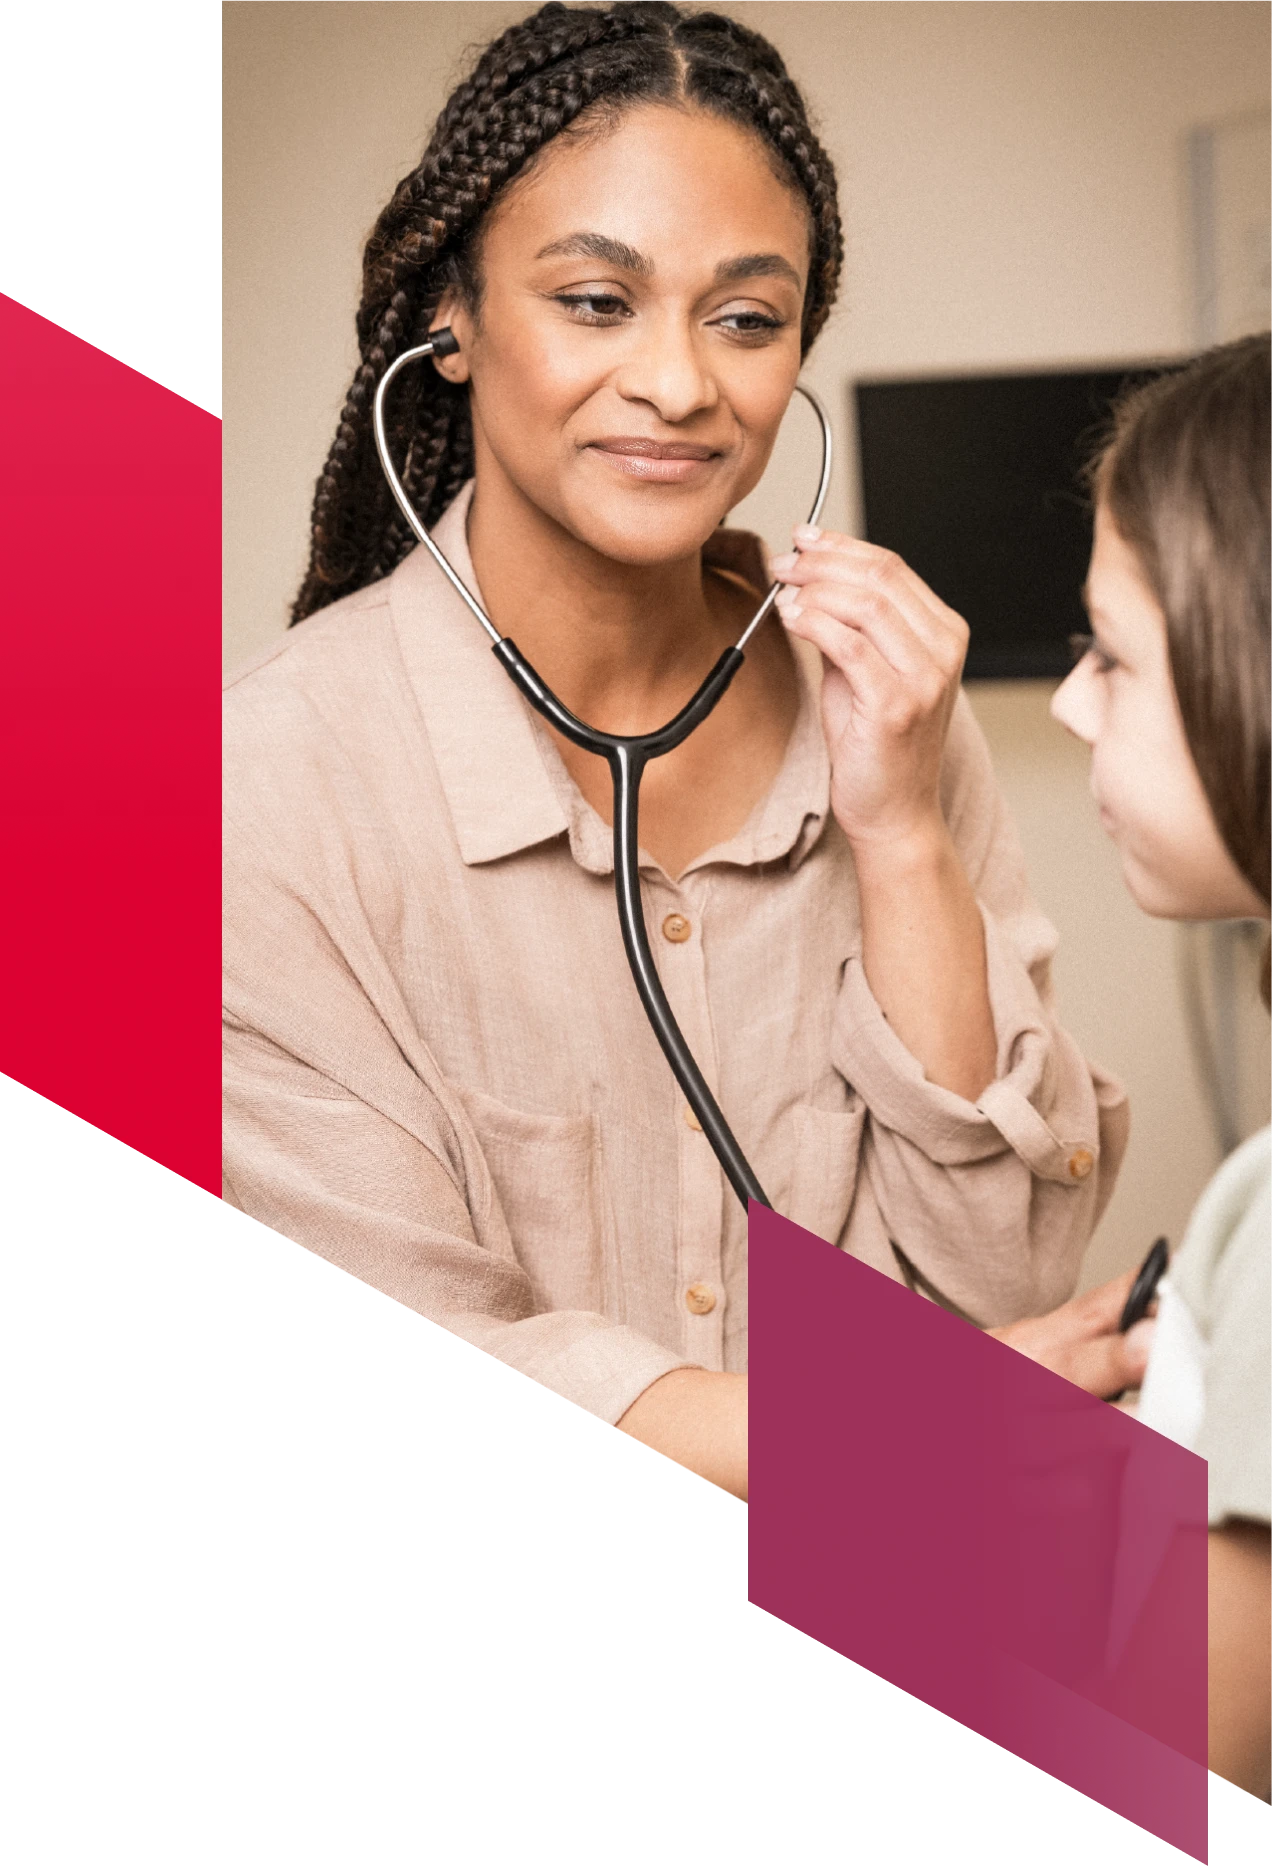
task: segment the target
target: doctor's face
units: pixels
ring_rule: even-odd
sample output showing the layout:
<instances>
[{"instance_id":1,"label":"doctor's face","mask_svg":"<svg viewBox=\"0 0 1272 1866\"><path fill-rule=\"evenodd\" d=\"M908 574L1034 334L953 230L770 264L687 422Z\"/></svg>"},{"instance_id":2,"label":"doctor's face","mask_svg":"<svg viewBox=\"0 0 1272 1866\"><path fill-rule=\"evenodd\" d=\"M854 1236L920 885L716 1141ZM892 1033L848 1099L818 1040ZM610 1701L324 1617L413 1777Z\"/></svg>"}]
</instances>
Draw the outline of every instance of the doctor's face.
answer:
<instances>
[{"instance_id":1,"label":"doctor's face","mask_svg":"<svg viewBox=\"0 0 1272 1866\"><path fill-rule=\"evenodd\" d=\"M1237 869L1219 833L1189 749L1170 669L1165 618L1133 552L1102 505L1098 510L1086 595L1094 644L1052 699L1053 716L1091 747L1091 787L1102 824L1118 848L1125 882L1140 907L1158 917L1193 919L1266 916L1267 908Z\"/></svg>"},{"instance_id":2,"label":"doctor's face","mask_svg":"<svg viewBox=\"0 0 1272 1866\"><path fill-rule=\"evenodd\" d=\"M470 380L479 501L487 485L536 509L605 557L635 566L668 563L691 556L762 475L800 367L800 324L809 260L809 222L801 199L775 173L760 142L742 128L705 112L641 105L614 125L559 137L491 213L479 245L480 297L475 313L453 297L441 307L462 348L440 368L453 380Z\"/></svg>"}]
</instances>

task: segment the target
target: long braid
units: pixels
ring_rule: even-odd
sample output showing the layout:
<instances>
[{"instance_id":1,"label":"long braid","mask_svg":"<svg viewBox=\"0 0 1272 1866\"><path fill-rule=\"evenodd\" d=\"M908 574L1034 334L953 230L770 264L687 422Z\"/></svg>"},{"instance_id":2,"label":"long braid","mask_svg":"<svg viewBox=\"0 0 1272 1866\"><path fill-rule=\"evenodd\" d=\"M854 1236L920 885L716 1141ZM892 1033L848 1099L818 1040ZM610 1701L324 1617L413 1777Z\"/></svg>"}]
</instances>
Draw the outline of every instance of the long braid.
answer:
<instances>
[{"instance_id":1,"label":"long braid","mask_svg":"<svg viewBox=\"0 0 1272 1866\"><path fill-rule=\"evenodd\" d=\"M802 333L805 352L824 322L835 294L842 254L833 167L811 132L800 95L769 43L721 14L686 15L666 0L572 8L554 1L494 39L444 107L419 165L400 182L367 241L357 325L360 358L313 501L311 561L291 614L293 622L391 572L415 541L384 480L373 445L372 410L376 386L397 354L424 340L444 291L457 288L474 304L480 291L474 249L481 222L494 199L554 137L590 109L650 101L691 101L756 130L807 202L813 233L813 258ZM386 434L414 507L430 528L473 472L473 443L467 391L423 366L400 377L386 405Z\"/></svg>"}]
</instances>

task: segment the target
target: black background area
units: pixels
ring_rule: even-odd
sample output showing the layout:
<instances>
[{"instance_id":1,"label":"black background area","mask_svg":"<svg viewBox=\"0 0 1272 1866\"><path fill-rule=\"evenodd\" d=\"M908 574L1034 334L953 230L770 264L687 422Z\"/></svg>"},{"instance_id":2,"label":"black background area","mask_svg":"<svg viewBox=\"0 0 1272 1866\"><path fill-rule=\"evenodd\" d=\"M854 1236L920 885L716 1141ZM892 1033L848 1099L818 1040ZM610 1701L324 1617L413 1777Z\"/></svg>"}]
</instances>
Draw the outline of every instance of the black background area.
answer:
<instances>
[{"instance_id":1,"label":"black background area","mask_svg":"<svg viewBox=\"0 0 1272 1866\"><path fill-rule=\"evenodd\" d=\"M1159 373L1161 364L1149 363L1104 370L858 382L855 389L865 536L897 552L970 626L967 678L1055 678L1071 666L1069 636L1088 627L1080 596L1091 549L1092 517L1081 481L1081 470L1108 428L1112 404L1123 389Z\"/></svg>"},{"instance_id":2,"label":"black background area","mask_svg":"<svg viewBox=\"0 0 1272 1866\"><path fill-rule=\"evenodd\" d=\"M11 1695L23 1711L17 1750L33 1778L56 1757L55 1832L76 1817L171 1859L189 1852L185 1830L291 1834L344 1799L367 1801L343 1858L395 1857L398 1848L365 1838L394 1803L422 1843L439 1809L487 1833L495 1816L549 1841L573 1833L610 1852L616 1835L726 1844L763 1814L794 1853L825 1839L868 1858L923 1859L972 1844L988 1860L1034 1857L1040 1835L1062 1858L1159 1859L1159 1845L744 1606L744 1511L264 1233L17 1086L0 1084L9 1217L9 1346L22 1371L11 1413ZM9 71L46 114L38 149L9 119L9 147L21 151L22 228L6 245L6 287L207 402L213 381L213 8L168 12L144 50L116 22L89 33L27 31ZM1251 1804L1215 1795L1212 1860L1248 1858Z\"/></svg>"}]
</instances>

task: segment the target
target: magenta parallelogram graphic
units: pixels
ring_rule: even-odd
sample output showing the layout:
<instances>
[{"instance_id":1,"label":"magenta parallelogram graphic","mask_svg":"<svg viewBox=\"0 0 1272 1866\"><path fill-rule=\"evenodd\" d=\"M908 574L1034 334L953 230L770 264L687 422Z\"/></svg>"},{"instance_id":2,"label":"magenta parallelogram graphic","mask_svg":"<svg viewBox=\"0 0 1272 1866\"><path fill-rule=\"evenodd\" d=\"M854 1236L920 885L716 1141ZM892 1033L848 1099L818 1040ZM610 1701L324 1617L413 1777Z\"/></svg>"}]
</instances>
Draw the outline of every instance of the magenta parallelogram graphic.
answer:
<instances>
[{"instance_id":1,"label":"magenta parallelogram graphic","mask_svg":"<svg viewBox=\"0 0 1272 1866\"><path fill-rule=\"evenodd\" d=\"M1207 1858L1206 1466L1203 1460L773 1212L750 1206L750 1595L751 1601L1202 1861Z\"/></svg>"}]
</instances>

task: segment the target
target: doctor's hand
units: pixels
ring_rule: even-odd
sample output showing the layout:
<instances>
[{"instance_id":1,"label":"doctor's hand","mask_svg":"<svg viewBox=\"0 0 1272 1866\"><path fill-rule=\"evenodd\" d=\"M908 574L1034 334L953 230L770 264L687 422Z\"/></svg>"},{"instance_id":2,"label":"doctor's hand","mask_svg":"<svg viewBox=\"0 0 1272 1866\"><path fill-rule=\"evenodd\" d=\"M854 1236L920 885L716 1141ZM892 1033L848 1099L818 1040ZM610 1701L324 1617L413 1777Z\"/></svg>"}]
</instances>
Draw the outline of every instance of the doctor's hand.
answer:
<instances>
[{"instance_id":1,"label":"doctor's hand","mask_svg":"<svg viewBox=\"0 0 1272 1866\"><path fill-rule=\"evenodd\" d=\"M823 722L832 764L831 808L854 848L877 839L922 838L942 826L939 795L942 756L967 648L968 626L893 552L832 532L803 525L794 532L795 552L773 559L772 574L784 584L776 603L786 629L819 647L826 665L822 704Z\"/></svg>"},{"instance_id":2,"label":"doctor's hand","mask_svg":"<svg viewBox=\"0 0 1272 1866\"><path fill-rule=\"evenodd\" d=\"M967 647L968 627L893 552L804 525L794 532L796 551L773 561L772 574L783 582L777 606L786 629L820 648L825 665L821 716L831 762L831 807L851 847L860 907L863 971L883 1017L931 1082L973 1102L994 1078L997 1058L980 911L941 809L941 765Z\"/></svg>"},{"instance_id":3,"label":"doctor's hand","mask_svg":"<svg viewBox=\"0 0 1272 1866\"><path fill-rule=\"evenodd\" d=\"M1133 1271L1078 1297L1049 1314L988 1330L989 1334L1099 1398L1109 1398L1142 1384L1156 1325L1152 1319L1141 1320L1124 1335L1118 1332L1118 1323L1137 1273Z\"/></svg>"}]
</instances>

